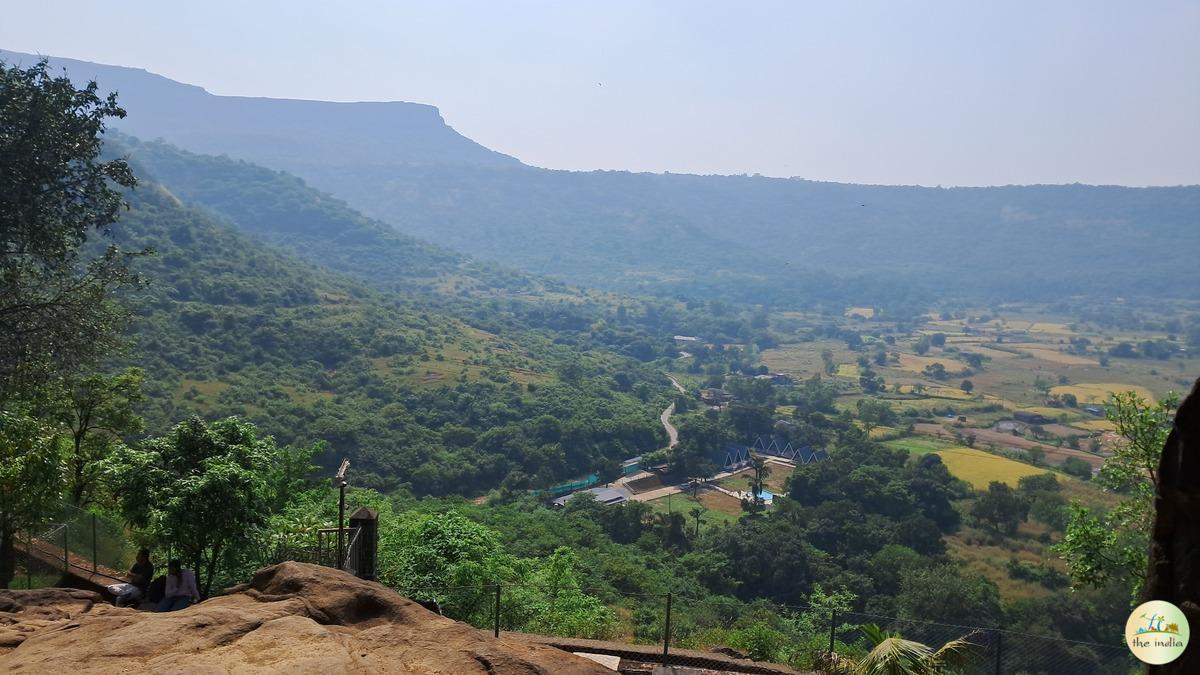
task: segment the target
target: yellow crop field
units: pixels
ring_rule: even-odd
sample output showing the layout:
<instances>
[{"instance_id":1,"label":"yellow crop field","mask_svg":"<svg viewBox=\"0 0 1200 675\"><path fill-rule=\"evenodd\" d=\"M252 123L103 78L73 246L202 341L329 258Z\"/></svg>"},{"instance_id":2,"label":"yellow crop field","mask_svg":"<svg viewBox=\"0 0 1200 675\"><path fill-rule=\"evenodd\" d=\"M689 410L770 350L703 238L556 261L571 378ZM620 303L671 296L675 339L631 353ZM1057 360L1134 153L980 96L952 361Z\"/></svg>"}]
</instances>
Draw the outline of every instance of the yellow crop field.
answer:
<instances>
[{"instance_id":1,"label":"yellow crop field","mask_svg":"<svg viewBox=\"0 0 1200 675\"><path fill-rule=\"evenodd\" d=\"M1115 430L1115 425L1106 419L1094 419L1070 423L1070 426L1084 430L1100 432L1106 431Z\"/></svg>"},{"instance_id":2,"label":"yellow crop field","mask_svg":"<svg viewBox=\"0 0 1200 675\"><path fill-rule=\"evenodd\" d=\"M836 375L840 377L854 378L858 378L860 375L859 367L855 364L837 364Z\"/></svg>"},{"instance_id":3,"label":"yellow crop field","mask_svg":"<svg viewBox=\"0 0 1200 675\"><path fill-rule=\"evenodd\" d=\"M1060 415L1071 414L1071 412L1063 408L1057 408L1045 406L1025 406L1018 409L1024 412L1028 412L1046 416L1053 419L1057 419Z\"/></svg>"},{"instance_id":4,"label":"yellow crop field","mask_svg":"<svg viewBox=\"0 0 1200 675\"><path fill-rule=\"evenodd\" d=\"M1072 385L1063 385L1054 387L1050 390L1052 394L1059 395L1070 393L1076 396L1078 403L1083 404L1105 403L1111 394L1129 391L1135 391L1146 400L1153 401L1154 397L1150 391L1144 387L1119 383L1081 383Z\"/></svg>"},{"instance_id":5,"label":"yellow crop field","mask_svg":"<svg viewBox=\"0 0 1200 675\"><path fill-rule=\"evenodd\" d=\"M845 317L850 317L856 315L869 319L874 317L875 313L874 309L870 307L848 307L845 312Z\"/></svg>"},{"instance_id":6,"label":"yellow crop field","mask_svg":"<svg viewBox=\"0 0 1200 675\"><path fill-rule=\"evenodd\" d=\"M1063 352L1050 348L1023 348L1022 349L1028 352L1033 356L1044 361L1066 365L1096 365L1097 361L1093 359Z\"/></svg>"},{"instance_id":7,"label":"yellow crop field","mask_svg":"<svg viewBox=\"0 0 1200 675\"><path fill-rule=\"evenodd\" d=\"M951 474L970 483L975 489L986 490L990 482L995 481L1003 482L1015 488L1020 478L1045 473L1045 469L1040 469L1014 460L965 447L956 447L934 452L939 455Z\"/></svg>"},{"instance_id":8,"label":"yellow crop field","mask_svg":"<svg viewBox=\"0 0 1200 675\"><path fill-rule=\"evenodd\" d=\"M1027 329L1032 332L1055 333L1068 334L1072 332L1069 327L1062 323L1044 322L1035 322Z\"/></svg>"}]
</instances>

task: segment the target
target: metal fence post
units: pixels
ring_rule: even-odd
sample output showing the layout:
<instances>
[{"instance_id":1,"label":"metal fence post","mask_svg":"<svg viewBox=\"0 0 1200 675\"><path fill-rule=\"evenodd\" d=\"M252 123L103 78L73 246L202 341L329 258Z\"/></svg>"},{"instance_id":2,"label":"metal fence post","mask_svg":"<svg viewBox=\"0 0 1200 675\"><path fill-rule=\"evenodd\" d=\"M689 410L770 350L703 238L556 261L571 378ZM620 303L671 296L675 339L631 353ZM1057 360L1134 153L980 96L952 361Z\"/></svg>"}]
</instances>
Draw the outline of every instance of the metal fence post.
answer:
<instances>
[{"instance_id":1,"label":"metal fence post","mask_svg":"<svg viewBox=\"0 0 1200 675\"><path fill-rule=\"evenodd\" d=\"M996 648L995 671L995 675L1000 675L1002 667L1002 658L1003 636L1002 631L998 630L996 632Z\"/></svg>"},{"instance_id":2,"label":"metal fence post","mask_svg":"<svg viewBox=\"0 0 1200 675\"><path fill-rule=\"evenodd\" d=\"M837 613L836 608L831 610L830 640L829 641L829 653L832 654L835 648L835 633L837 617Z\"/></svg>"},{"instance_id":3,"label":"metal fence post","mask_svg":"<svg viewBox=\"0 0 1200 675\"><path fill-rule=\"evenodd\" d=\"M32 575L33 557L32 553L33 549L33 534L32 529L27 532L27 545L25 569L26 569L26 579L27 583L26 588L31 590L32 586Z\"/></svg>"},{"instance_id":4,"label":"metal fence post","mask_svg":"<svg viewBox=\"0 0 1200 675\"><path fill-rule=\"evenodd\" d=\"M669 654L669 647L671 636L671 622L672 600L672 593L668 592L666 596L666 602L663 651L664 663Z\"/></svg>"},{"instance_id":5,"label":"metal fence post","mask_svg":"<svg viewBox=\"0 0 1200 675\"><path fill-rule=\"evenodd\" d=\"M494 636L499 639L500 633L500 623L501 601L501 586L498 582L495 586L494 609Z\"/></svg>"},{"instance_id":6,"label":"metal fence post","mask_svg":"<svg viewBox=\"0 0 1200 675\"><path fill-rule=\"evenodd\" d=\"M92 571L94 575L98 571L97 562L97 521L95 513L91 513L92 553Z\"/></svg>"}]
</instances>

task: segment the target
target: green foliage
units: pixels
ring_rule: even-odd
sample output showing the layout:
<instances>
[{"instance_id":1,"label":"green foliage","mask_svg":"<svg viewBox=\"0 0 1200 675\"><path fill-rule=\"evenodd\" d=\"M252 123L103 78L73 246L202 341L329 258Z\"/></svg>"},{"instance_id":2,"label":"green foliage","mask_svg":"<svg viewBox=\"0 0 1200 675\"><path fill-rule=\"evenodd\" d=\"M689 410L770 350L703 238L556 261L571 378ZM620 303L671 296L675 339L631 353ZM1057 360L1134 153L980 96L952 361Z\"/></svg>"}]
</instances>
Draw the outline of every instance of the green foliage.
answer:
<instances>
[{"instance_id":1,"label":"green foliage","mask_svg":"<svg viewBox=\"0 0 1200 675\"><path fill-rule=\"evenodd\" d=\"M279 498L278 490L286 484L279 481L278 467L290 451L279 449L271 437L261 438L253 425L231 417L208 424L196 417L176 425L169 435L144 441L138 448L120 448L106 463L106 473L126 519L149 539L176 551L196 570L202 594L208 595L222 565L228 565L239 549L253 545L260 529L267 524L271 508ZM316 447L304 453L312 455Z\"/></svg>"},{"instance_id":2,"label":"green foliage","mask_svg":"<svg viewBox=\"0 0 1200 675\"><path fill-rule=\"evenodd\" d=\"M90 259L80 257L80 247L94 229L105 234L124 204L118 186L134 186L135 180L124 160L99 161L101 139L107 118L125 116L112 94L102 99L94 82L78 90L66 76L53 77L45 60L27 69L0 64L0 206L0 335L0 382L4 383L1 396L8 399L18 387L38 386L59 375L72 373L104 356L115 344L123 314L110 300L114 290L134 282L125 266L125 256L113 248Z\"/></svg>"},{"instance_id":3,"label":"green foliage","mask_svg":"<svg viewBox=\"0 0 1200 675\"><path fill-rule=\"evenodd\" d=\"M1002 615L997 587L985 578L973 572L965 572L955 565L937 565L911 569L902 579L900 592L896 597L896 608L900 617L925 620L960 625L997 625Z\"/></svg>"},{"instance_id":4,"label":"green foliage","mask_svg":"<svg viewBox=\"0 0 1200 675\"><path fill-rule=\"evenodd\" d=\"M93 374L85 377L71 378L60 384L50 407L50 416L69 432L71 442L67 457L68 477L67 496L71 503L77 506L87 505L95 501L102 463L127 436L141 432L144 428L144 420L134 409L143 401L142 388L143 375L140 369L131 368L114 375Z\"/></svg>"},{"instance_id":5,"label":"green foliage","mask_svg":"<svg viewBox=\"0 0 1200 675\"><path fill-rule=\"evenodd\" d=\"M971 509L971 515L981 524L999 535L1011 536L1015 534L1020 524L1028 518L1030 506L1029 500L1006 484L998 481L991 481L986 492L981 492Z\"/></svg>"},{"instance_id":6,"label":"green foliage","mask_svg":"<svg viewBox=\"0 0 1200 675\"><path fill-rule=\"evenodd\" d=\"M18 407L9 401L0 411L0 588L7 588L13 577L15 556L14 537L18 529L38 524L44 520L56 504L65 483L63 458L66 442L57 428L30 414L27 407Z\"/></svg>"},{"instance_id":7,"label":"green foliage","mask_svg":"<svg viewBox=\"0 0 1200 675\"><path fill-rule=\"evenodd\" d=\"M1173 412L1179 400L1173 394L1156 403L1146 401L1133 391L1110 396L1107 415L1122 440L1114 449L1114 454L1105 460L1097 479L1101 485L1122 495L1121 501L1106 513L1093 513L1080 504L1072 504L1065 536L1056 549L1070 565L1072 579L1076 584L1100 587L1115 579L1129 587L1132 598L1138 598L1147 563L1147 544L1154 511L1153 505L1159 460L1173 421Z\"/></svg>"},{"instance_id":8,"label":"green foliage","mask_svg":"<svg viewBox=\"0 0 1200 675\"><path fill-rule=\"evenodd\" d=\"M1069 457L1059 466L1063 472L1081 479L1090 481L1093 476L1092 466L1086 461L1076 457Z\"/></svg>"},{"instance_id":9,"label":"green foliage","mask_svg":"<svg viewBox=\"0 0 1200 675\"><path fill-rule=\"evenodd\" d=\"M864 675L940 675L962 671L966 666L973 650L978 647L970 641L970 636L948 642L936 649L924 644L902 638L899 634L886 632L873 624L862 625L862 631L872 646L871 651L858 662L855 671Z\"/></svg>"},{"instance_id":10,"label":"green foliage","mask_svg":"<svg viewBox=\"0 0 1200 675\"><path fill-rule=\"evenodd\" d=\"M882 400L873 398L864 398L858 400L856 404L859 420L862 424L865 433L869 434L872 429L877 426L887 426L895 424L898 418L888 403Z\"/></svg>"},{"instance_id":11,"label":"green foliage","mask_svg":"<svg viewBox=\"0 0 1200 675\"><path fill-rule=\"evenodd\" d=\"M516 319L493 327L501 333L484 333L417 301L382 293L354 280L317 269L246 239L202 213L182 206L165 190L149 184L129 196L131 207L115 237L131 246L153 246L160 254L137 262L137 269L155 282L135 299L139 319L132 327L137 349L132 357L146 372L144 414L148 428L163 428L186 415L243 416L286 445L306 446L325 440L339 452L320 456L320 464L330 468L344 456L354 461L358 485L389 489L408 483L427 494L478 494L508 482L510 491L544 487L664 445L656 414L667 387L659 372L592 346L572 347ZM460 354L462 363L433 385L421 377L431 354ZM634 393L618 391L611 375L619 370L652 393L644 401ZM531 421L548 415L560 422L560 440L551 442ZM553 372L570 366L580 373L574 384L555 383ZM541 387L522 387L515 377L540 377ZM474 440L467 444L457 429L470 429Z\"/></svg>"}]
</instances>

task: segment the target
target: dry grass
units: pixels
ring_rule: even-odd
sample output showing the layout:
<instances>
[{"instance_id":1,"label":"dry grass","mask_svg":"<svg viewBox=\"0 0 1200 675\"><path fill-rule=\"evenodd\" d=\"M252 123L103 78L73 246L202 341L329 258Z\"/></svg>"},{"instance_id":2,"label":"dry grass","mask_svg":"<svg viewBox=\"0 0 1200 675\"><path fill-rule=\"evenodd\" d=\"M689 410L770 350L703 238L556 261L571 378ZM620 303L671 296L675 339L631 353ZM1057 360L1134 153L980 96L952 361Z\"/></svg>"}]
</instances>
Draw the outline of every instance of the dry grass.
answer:
<instances>
[{"instance_id":1,"label":"dry grass","mask_svg":"<svg viewBox=\"0 0 1200 675\"><path fill-rule=\"evenodd\" d=\"M873 318L875 314L875 310L870 307L848 307L845 311L845 316L849 317L857 315L867 319Z\"/></svg>"},{"instance_id":2,"label":"dry grass","mask_svg":"<svg viewBox=\"0 0 1200 675\"><path fill-rule=\"evenodd\" d=\"M1127 391L1134 391L1148 401L1154 401L1154 395L1146 388L1141 386L1119 383L1078 383L1080 384L1056 386L1051 389L1051 393L1057 395L1068 393L1074 394L1080 404L1102 404L1107 402L1109 395Z\"/></svg>"},{"instance_id":3,"label":"dry grass","mask_svg":"<svg viewBox=\"0 0 1200 675\"><path fill-rule=\"evenodd\" d=\"M858 364L851 364L843 363L837 365L836 374L838 377L842 377L856 379L860 377L860 370Z\"/></svg>"},{"instance_id":4,"label":"dry grass","mask_svg":"<svg viewBox=\"0 0 1200 675\"><path fill-rule=\"evenodd\" d=\"M1106 419L1091 419L1071 423L1072 427L1091 432L1096 432L1113 431L1116 427L1114 423Z\"/></svg>"},{"instance_id":5,"label":"dry grass","mask_svg":"<svg viewBox=\"0 0 1200 675\"><path fill-rule=\"evenodd\" d=\"M954 359L946 356L934 357L904 353L900 353L899 358L899 365L894 367L907 371L917 373L922 373L926 367L936 363L941 363L945 368L947 372L955 372L961 370L961 364Z\"/></svg>"},{"instance_id":6,"label":"dry grass","mask_svg":"<svg viewBox=\"0 0 1200 675\"><path fill-rule=\"evenodd\" d=\"M1097 361L1094 359L1067 353L1048 347L1028 347L1022 346L1021 349L1027 352L1036 358L1047 362L1065 365L1097 365Z\"/></svg>"}]
</instances>

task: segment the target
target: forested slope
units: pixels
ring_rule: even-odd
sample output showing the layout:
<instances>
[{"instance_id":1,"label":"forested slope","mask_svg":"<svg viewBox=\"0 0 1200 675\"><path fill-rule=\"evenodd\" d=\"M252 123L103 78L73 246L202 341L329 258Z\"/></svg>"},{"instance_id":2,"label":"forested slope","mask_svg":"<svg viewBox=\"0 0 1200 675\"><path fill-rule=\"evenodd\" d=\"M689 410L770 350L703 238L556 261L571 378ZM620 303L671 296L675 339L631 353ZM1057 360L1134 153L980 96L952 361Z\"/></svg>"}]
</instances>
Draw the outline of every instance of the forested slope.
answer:
<instances>
[{"instance_id":1,"label":"forested slope","mask_svg":"<svg viewBox=\"0 0 1200 675\"><path fill-rule=\"evenodd\" d=\"M1200 273L1190 258L1200 247L1200 186L1141 188L1074 185L955 188L855 185L755 176L715 176L553 171L529 166L476 144L448 128L434 108L406 103L336 103L213 96L201 89L139 70L55 58L78 82L97 77L102 91L117 89L130 114L116 126L145 139L161 138L191 151L228 155L289 172L403 232L484 259L577 284L648 293L725 298L790 306L855 303L914 305L950 298L972 300L1048 300L1070 295L1196 297ZM33 57L9 52L5 56L32 62Z\"/></svg>"},{"instance_id":2,"label":"forested slope","mask_svg":"<svg viewBox=\"0 0 1200 675\"><path fill-rule=\"evenodd\" d=\"M193 208L143 174L143 183L129 195L130 207L114 230L116 242L126 249L154 248L156 252L135 265L152 283L133 299L138 315L132 323L134 345L127 359L148 370L148 428L164 428L193 411L209 416L241 414L285 443L329 442L325 464L347 455L355 461L360 483L387 489L408 482L421 493L476 493L496 487L507 478L514 488L548 484L657 447L661 442L654 399L667 390L665 379L631 359L555 344L549 336L529 327L496 335L397 295L380 292L360 282L318 268L252 240Z\"/></svg>"}]
</instances>

